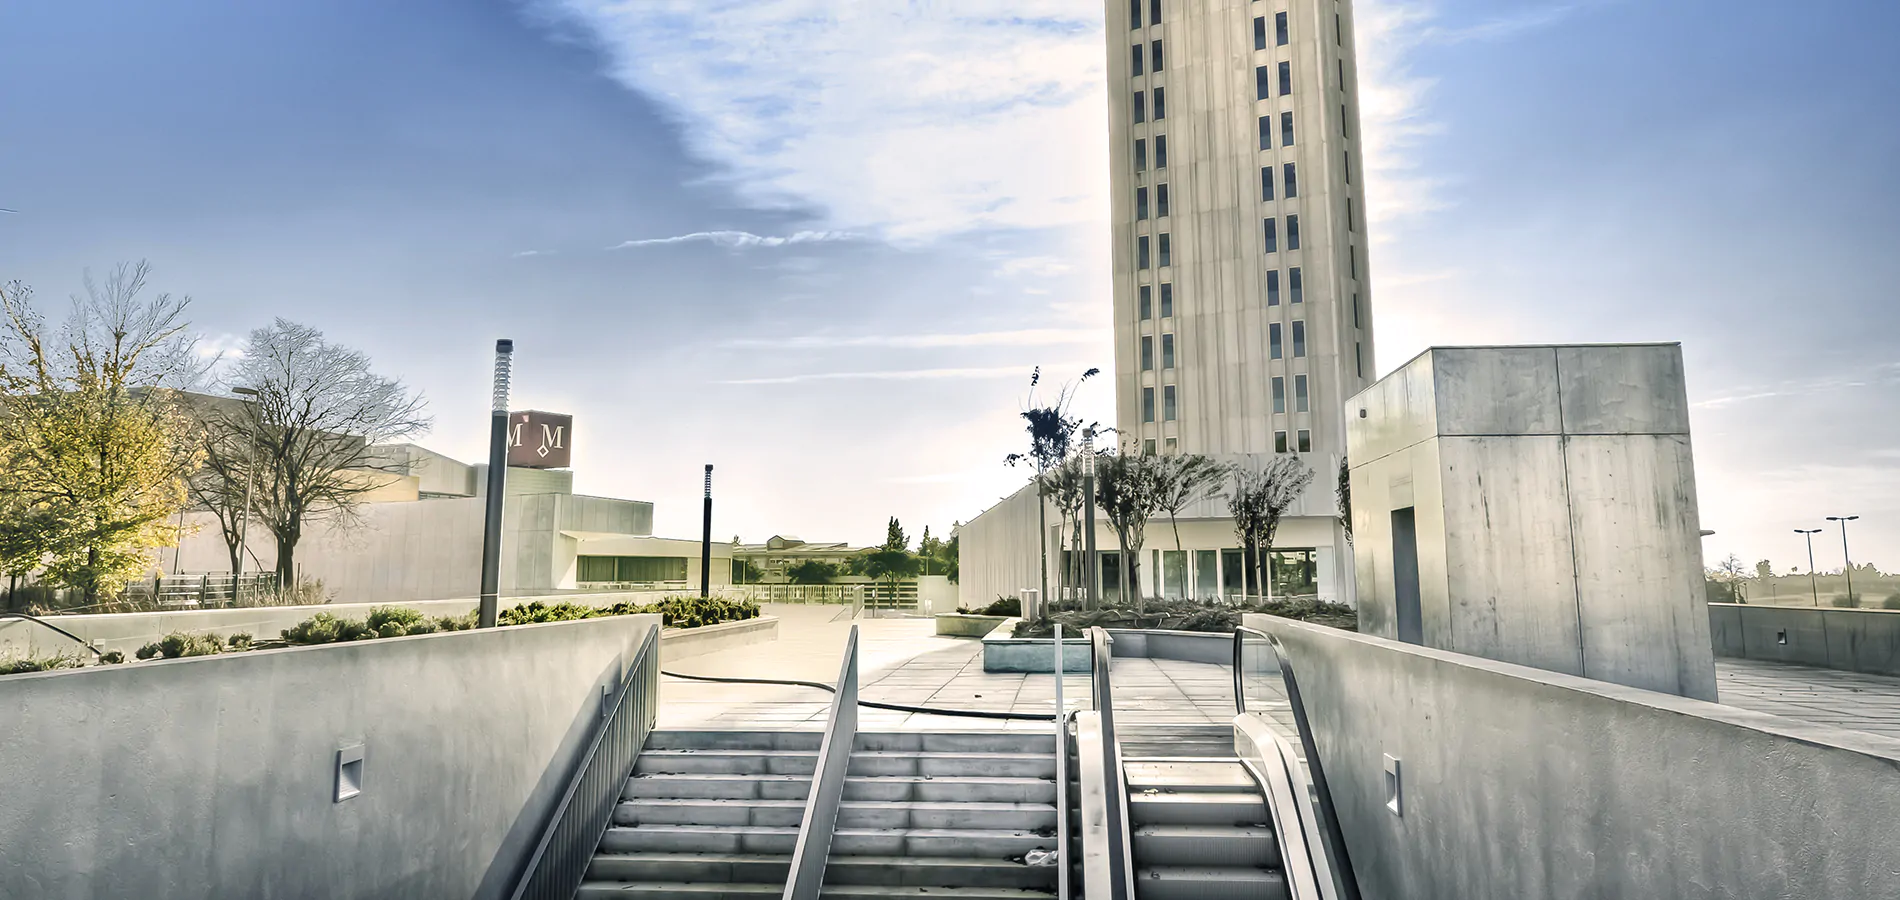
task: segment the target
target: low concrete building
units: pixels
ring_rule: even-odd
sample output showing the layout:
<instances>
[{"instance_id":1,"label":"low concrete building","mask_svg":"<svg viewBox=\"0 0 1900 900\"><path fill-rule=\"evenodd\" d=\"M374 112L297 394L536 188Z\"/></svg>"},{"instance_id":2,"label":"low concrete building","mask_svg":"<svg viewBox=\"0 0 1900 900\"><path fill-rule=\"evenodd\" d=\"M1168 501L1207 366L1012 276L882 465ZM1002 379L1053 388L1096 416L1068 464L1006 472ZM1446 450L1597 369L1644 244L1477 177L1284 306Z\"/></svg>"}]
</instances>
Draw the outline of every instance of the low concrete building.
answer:
<instances>
[{"instance_id":1,"label":"low concrete building","mask_svg":"<svg viewBox=\"0 0 1900 900\"><path fill-rule=\"evenodd\" d=\"M790 581L789 570L800 563L814 561L832 564L843 570L851 558L871 548L854 548L845 542L808 542L794 536L774 535L763 543L745 544L736 535L728 547L733 565L733 582L754 582L752 577L741 578L739 567L750 561L760 572L757 583L786 583Z\"/></svg>"},{"instance_id":2,"label":"low concrete building","mask_svg":"<svg viewBox=\"0 0 1900 900\"><path fill-rule=\"evenodd\" d=\"M1347 419L1360 624L1365 633L1508 662L1707 700L1716 696L1682 358L1678 344L1433 347L1350 400Z\"/></svg>"}]
</instances>

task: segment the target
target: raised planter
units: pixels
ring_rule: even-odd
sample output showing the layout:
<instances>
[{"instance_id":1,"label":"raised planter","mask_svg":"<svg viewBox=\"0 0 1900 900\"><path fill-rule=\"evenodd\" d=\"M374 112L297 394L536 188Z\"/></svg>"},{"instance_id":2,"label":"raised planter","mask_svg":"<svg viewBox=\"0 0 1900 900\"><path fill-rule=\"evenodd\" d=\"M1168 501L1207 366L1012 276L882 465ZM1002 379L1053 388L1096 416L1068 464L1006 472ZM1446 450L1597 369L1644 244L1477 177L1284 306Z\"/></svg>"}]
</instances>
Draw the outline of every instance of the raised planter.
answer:
<instances>
[{"instance_id":1,"label":"raised planter","mask_svg":"<svg viewBox=\"0 0 1900 900\"><path fill-rule=\"evenodd\" d=\"M1053 674L1055 670L1055 651L1053 638L1018 638L1011 636L1016 624L1021 621L1020 617L1011 617L1003 620L983 638L984 672L989 673L1029 673ZM1063 645L1063 672L1075 674L1085 674L1091 671L1091 651L1089 642L1084 638L1064 638Z\"/></svg>"},{"instance_id":2,"label":"raised planter","mask_svg":"<svg viewBox=\"0 0 1900 900\"><path fill-rule=\"evenodd\" d=\"M1114 638L1112 652L1115 657L1162 659L1210 664L1231 665L1233 656L1233 633L1201 632L1149 629L1112 629L1108 630Z\"/></svg>"},{"instance_id":3,"label":"raised planter","mask_svg":"<svg viewBox=\"0 0 1900 900\"><path fill-rule=\"evenodd\" d=\"M773 616L760 616L750 619L727 622L687 629L666 628L661 631L661 661L669 663L677 660L751 644L777 641L779 619Z\"/></svg>"},{"instance_id":4,"label":"raised planter","mask_svg":"<svg viewBox=\"0 0 1900 900\"><path fill-rule=\"evenodd\" d=\"M1014 620L1009 617L953 613L936 615L936 634L940 636L981 637L989 635L1001 623Z\"/></svg>"}]
</instances>

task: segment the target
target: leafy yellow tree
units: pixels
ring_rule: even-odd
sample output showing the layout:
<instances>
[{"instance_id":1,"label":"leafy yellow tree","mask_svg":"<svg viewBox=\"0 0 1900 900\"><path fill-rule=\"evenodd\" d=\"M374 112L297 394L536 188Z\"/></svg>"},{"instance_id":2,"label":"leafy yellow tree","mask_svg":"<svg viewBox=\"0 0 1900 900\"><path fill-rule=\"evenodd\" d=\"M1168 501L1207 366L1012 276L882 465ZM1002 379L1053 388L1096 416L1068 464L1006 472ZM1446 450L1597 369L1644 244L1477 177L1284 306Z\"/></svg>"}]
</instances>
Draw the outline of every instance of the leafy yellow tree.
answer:
<instances>
[{"instance_id":1,"label":"leafy yellow tree","mask_svg":"<svg viewBox=\"0 0 1900 900\"><path fill-rule=\"evenodd\" d=\"M165 294L142 300L148 266L117 266L102 286L86 277L86 296L74 298L71 316L57 329L49 327L32 303L31 290L16 282L0 288L0 454L0 565L13 574L37 569L50 581L82 590L88 604L119 589L148 566L151 549L175 543L179 534L174 520L185 499L184 478L200 461L193 421L179 409L177 391L196 376L196 359L184 316L189 300Z\"/></svg>"}]
</instances>

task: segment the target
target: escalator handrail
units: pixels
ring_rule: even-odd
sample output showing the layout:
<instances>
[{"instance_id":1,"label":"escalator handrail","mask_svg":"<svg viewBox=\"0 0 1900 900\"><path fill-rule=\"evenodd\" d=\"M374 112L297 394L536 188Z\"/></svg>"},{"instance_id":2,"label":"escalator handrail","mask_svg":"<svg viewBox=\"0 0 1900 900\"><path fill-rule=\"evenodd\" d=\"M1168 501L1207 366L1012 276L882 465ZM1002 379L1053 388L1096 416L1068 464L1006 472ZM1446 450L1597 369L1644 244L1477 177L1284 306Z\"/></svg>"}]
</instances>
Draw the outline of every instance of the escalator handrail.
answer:
<instances>
[{"instance_id":1,"label":"escalator handrail","mask_svg":"<svg viewBox=\"0 0 1900 900\"><path fill-rule=\"evenodd\" d=\"M1336 869L1340 888L1345 900L1362 900L1346 843L1292 664L1283 644L1278 637L1246 626L1237 626L1234 641L1234 671L1237 711L1245 713L1244 672L1242 665L1242 650L1247 634L1264 639L1275 655L1313 784L1318 815L1323 835Z\"/></svg>"},{"instance_id":2,"label":"escalator handrail","mask_svg":"<svg viewBox=\"0 0 1900 900\"><path fill-rule=\"evenodd\" d=\"M1111 680L1112 638L1104 627L1089 628L1091 651L1091 690L1100 727L1105 799L1108 803L1107 816L1108 861L1111 878L1107 900L1134 900L1131 840L1126 788L1118 739L1115 735Z\"/></svg>"}]
</instances>

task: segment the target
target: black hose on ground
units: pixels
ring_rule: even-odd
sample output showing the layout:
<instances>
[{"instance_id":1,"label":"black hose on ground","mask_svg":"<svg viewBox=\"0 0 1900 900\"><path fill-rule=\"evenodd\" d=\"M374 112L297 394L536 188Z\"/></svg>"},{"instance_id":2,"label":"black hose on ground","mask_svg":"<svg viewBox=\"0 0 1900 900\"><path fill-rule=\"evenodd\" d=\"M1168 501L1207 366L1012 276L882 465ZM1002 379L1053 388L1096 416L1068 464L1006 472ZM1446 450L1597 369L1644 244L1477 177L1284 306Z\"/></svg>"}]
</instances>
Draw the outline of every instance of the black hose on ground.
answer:
<instances>
[{"instance_id":1,"label":"black hose on ground","mask_svg":"<svg viewBox=\"0 0 1900 900\"><path fill-rule=\"evenodd\" d=\"M859 706L883 710L957 717L1054 722L1056 718L1055 714L1017 713L925 707L858 700ZM806 687L835 693L836 688L828 684L805 681L693 675L661 670L664 676L689 680L717 683L761 684Z\"/></svg>"}]
</instances>

